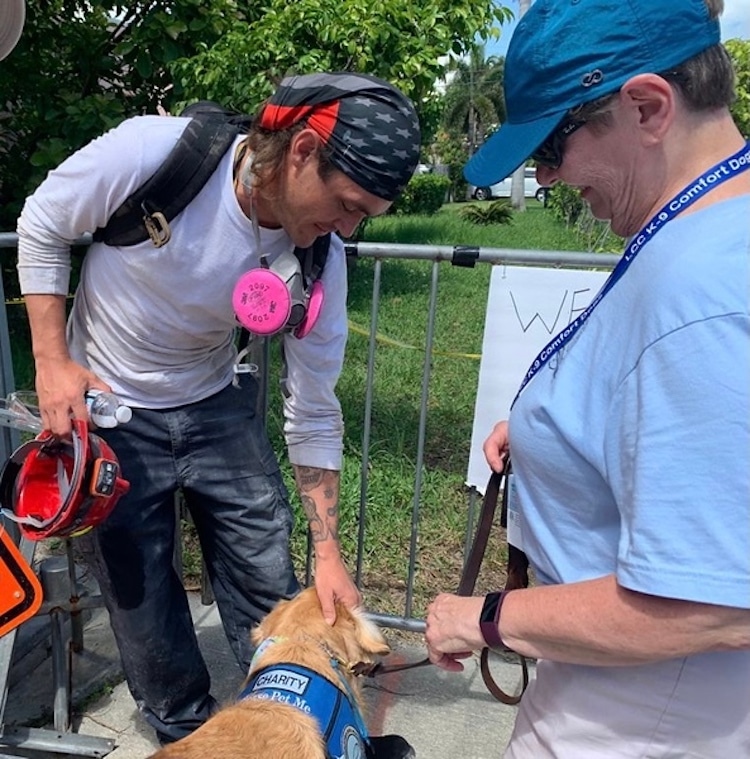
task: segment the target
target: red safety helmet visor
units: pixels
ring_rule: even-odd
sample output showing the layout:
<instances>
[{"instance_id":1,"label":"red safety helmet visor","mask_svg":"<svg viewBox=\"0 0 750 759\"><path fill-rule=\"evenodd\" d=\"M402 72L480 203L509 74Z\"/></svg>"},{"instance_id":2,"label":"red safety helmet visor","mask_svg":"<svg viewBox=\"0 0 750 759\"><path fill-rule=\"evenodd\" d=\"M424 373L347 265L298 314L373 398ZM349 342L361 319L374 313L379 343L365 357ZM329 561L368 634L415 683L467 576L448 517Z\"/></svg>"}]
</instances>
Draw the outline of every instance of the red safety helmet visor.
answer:
<instances>
[{"instance_id":1,"label":"red safety helmet visor","mask_svg":"<svg viewBox=\"0 0 750 759\"><path fill-rule=\"evenodd\" d=\"M61 440L46 431L18 448L6 463L0 476L0 505L5 516L19 524L21 530L30 540L41 540L48 537L71 537L82 535L107 517L120 497L128 491L129 483L121 477L119 463L113 450L103 439L89 431L85 420L75 419L73 423L71 440Z\"/></svg>"}]
</instances>

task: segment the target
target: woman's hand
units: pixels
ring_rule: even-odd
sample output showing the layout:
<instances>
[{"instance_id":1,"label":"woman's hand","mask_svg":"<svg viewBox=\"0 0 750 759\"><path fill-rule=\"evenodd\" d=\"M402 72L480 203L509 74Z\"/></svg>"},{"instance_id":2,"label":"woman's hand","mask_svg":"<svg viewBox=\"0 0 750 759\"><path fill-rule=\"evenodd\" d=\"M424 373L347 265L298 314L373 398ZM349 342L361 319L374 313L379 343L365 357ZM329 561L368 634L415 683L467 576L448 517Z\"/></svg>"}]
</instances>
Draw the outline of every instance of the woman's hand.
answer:
<instances>
[{"instance_id":1,"label":"woman's hand","mask_svg":"<svg viewBox=\"0 0 750 759\"><path fill-rule=\"evenodd\" d=\"M508 440L508 422L505 420L497 423L494 427L491 433L483 443L483 451L488 464L493 471L499 473L503 471L506 456L508 452L509 445Z\"/></svg>"}]
</instances>

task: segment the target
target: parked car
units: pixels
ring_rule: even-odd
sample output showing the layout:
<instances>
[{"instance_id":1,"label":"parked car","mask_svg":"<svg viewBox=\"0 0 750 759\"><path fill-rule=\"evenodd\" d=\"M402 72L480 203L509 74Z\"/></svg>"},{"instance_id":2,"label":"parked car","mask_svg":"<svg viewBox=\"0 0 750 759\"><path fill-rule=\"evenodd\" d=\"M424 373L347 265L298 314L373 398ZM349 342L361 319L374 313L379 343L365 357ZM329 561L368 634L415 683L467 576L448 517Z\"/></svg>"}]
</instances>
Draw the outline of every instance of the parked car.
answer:
<instances>
[{"instance_id":1,"label":"parked car","mask_svg":"<svg viewBox=\"0 0 750 759\"><path fill-rule=\"evenodd\" d=\"M507 197L511 197L511 189L512 175L505 179L488 187L482 187L470 186L470 191L471 197L477 200L484 200ZM537 182L536 175L536 169L533 167L526 167L524 181L524 195L528 198L534 198L543 204L546 203L547 195L551 188L542 186Z\"/></svg>"}]
</instances>

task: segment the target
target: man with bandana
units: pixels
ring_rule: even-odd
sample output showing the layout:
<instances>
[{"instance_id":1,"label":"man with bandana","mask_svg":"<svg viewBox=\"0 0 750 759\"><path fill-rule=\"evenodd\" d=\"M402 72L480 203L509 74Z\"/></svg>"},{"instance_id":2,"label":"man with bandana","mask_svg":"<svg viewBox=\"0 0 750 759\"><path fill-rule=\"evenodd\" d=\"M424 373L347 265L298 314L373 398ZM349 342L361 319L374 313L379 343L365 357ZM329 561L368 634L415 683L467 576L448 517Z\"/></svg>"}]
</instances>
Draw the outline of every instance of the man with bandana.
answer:
<instances>
[{"instance_id":1,"label":"man with bandana","mask_svg":"<svg viewBox=\"0 0 750 759\"><path fill-rule=\"evenodd\" d=\"M356 607L362 600L342 561L337 530L343 423L334 389L342 366L347 335L345 254L340 235L349 237L364 218L385 213L408 182L419 160L420 128L412 103L396 87L374 77L348 72L287 77L260 111L247 135L239 136L194 200L170 222L171 239L158 249L149 241L125 247L93 243L85 258L75 299L66 325L71 242L104 226L113 212L160 167L186 127L188 118L133 117L79 150L55 169L27 200L19 221L19 276L29 315L40 410L45 427L61 437L70 433L72 418L86 418L85 391L109 389L134 410L131 422L100 432L111 444L132 487L105 523L81 540L105 598L131 693L162 744L188 735L216 710L207 670L199 650L184 589L173 567L175 524L174 494L181 489L194 521L226 634L244 673L253 657L248 632L279 600L298 592L289 546L292 518L287 494L262 421L255 415L257 383L251 373L236 373L234 290L238 281L267 269L328 233L333 233L317 292L315 315L310 307L305 332L284 330L284 433L299 493L314 539L316 588L327 620L335 620L334 600Z\"/></svg>"}]
</instances>

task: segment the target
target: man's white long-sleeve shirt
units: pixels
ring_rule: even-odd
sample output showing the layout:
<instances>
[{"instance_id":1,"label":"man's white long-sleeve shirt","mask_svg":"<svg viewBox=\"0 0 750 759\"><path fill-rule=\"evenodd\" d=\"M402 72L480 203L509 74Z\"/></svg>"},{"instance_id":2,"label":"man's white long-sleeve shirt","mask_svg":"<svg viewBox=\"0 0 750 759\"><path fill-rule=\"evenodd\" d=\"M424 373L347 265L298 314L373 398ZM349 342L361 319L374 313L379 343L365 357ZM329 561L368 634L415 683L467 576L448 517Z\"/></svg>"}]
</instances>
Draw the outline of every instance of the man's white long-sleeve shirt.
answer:
<instances>
[{"instance_id":1,"label":"man's white long-sleeve shirt","mask_svg":"<svg viewBox=\"0 0 750 759\"><path fill-rule=\"evenodd\" d=\"M172 238L165 246L156 249L150 241L122 248L95 242L86 254L66 334L72 358L93 370L129 406L158 409L196 402L213 394L232 382L235 353L233 334L237 325L230 298L239 275L261 264L252 225L237 203L232 177L233 152L231 148L199 194L171 223ZM19 243L18 269L22 294L68 294L71 242L105 224L112 213L159 168L189 120L157 116L132 117L78 151L54 170L27 200L18 223ZM286 438L292 463L338 470L341 464L343 425L335 388L342 366L347 334L345 258L342 241L334 236L322 278L325 294L324 305L314 329L302 341L288 334L283 337L288 372L284 405ZM270 261L294 245L283 229L260 228L260 244Z\"/></svg>"}]
</instances>

